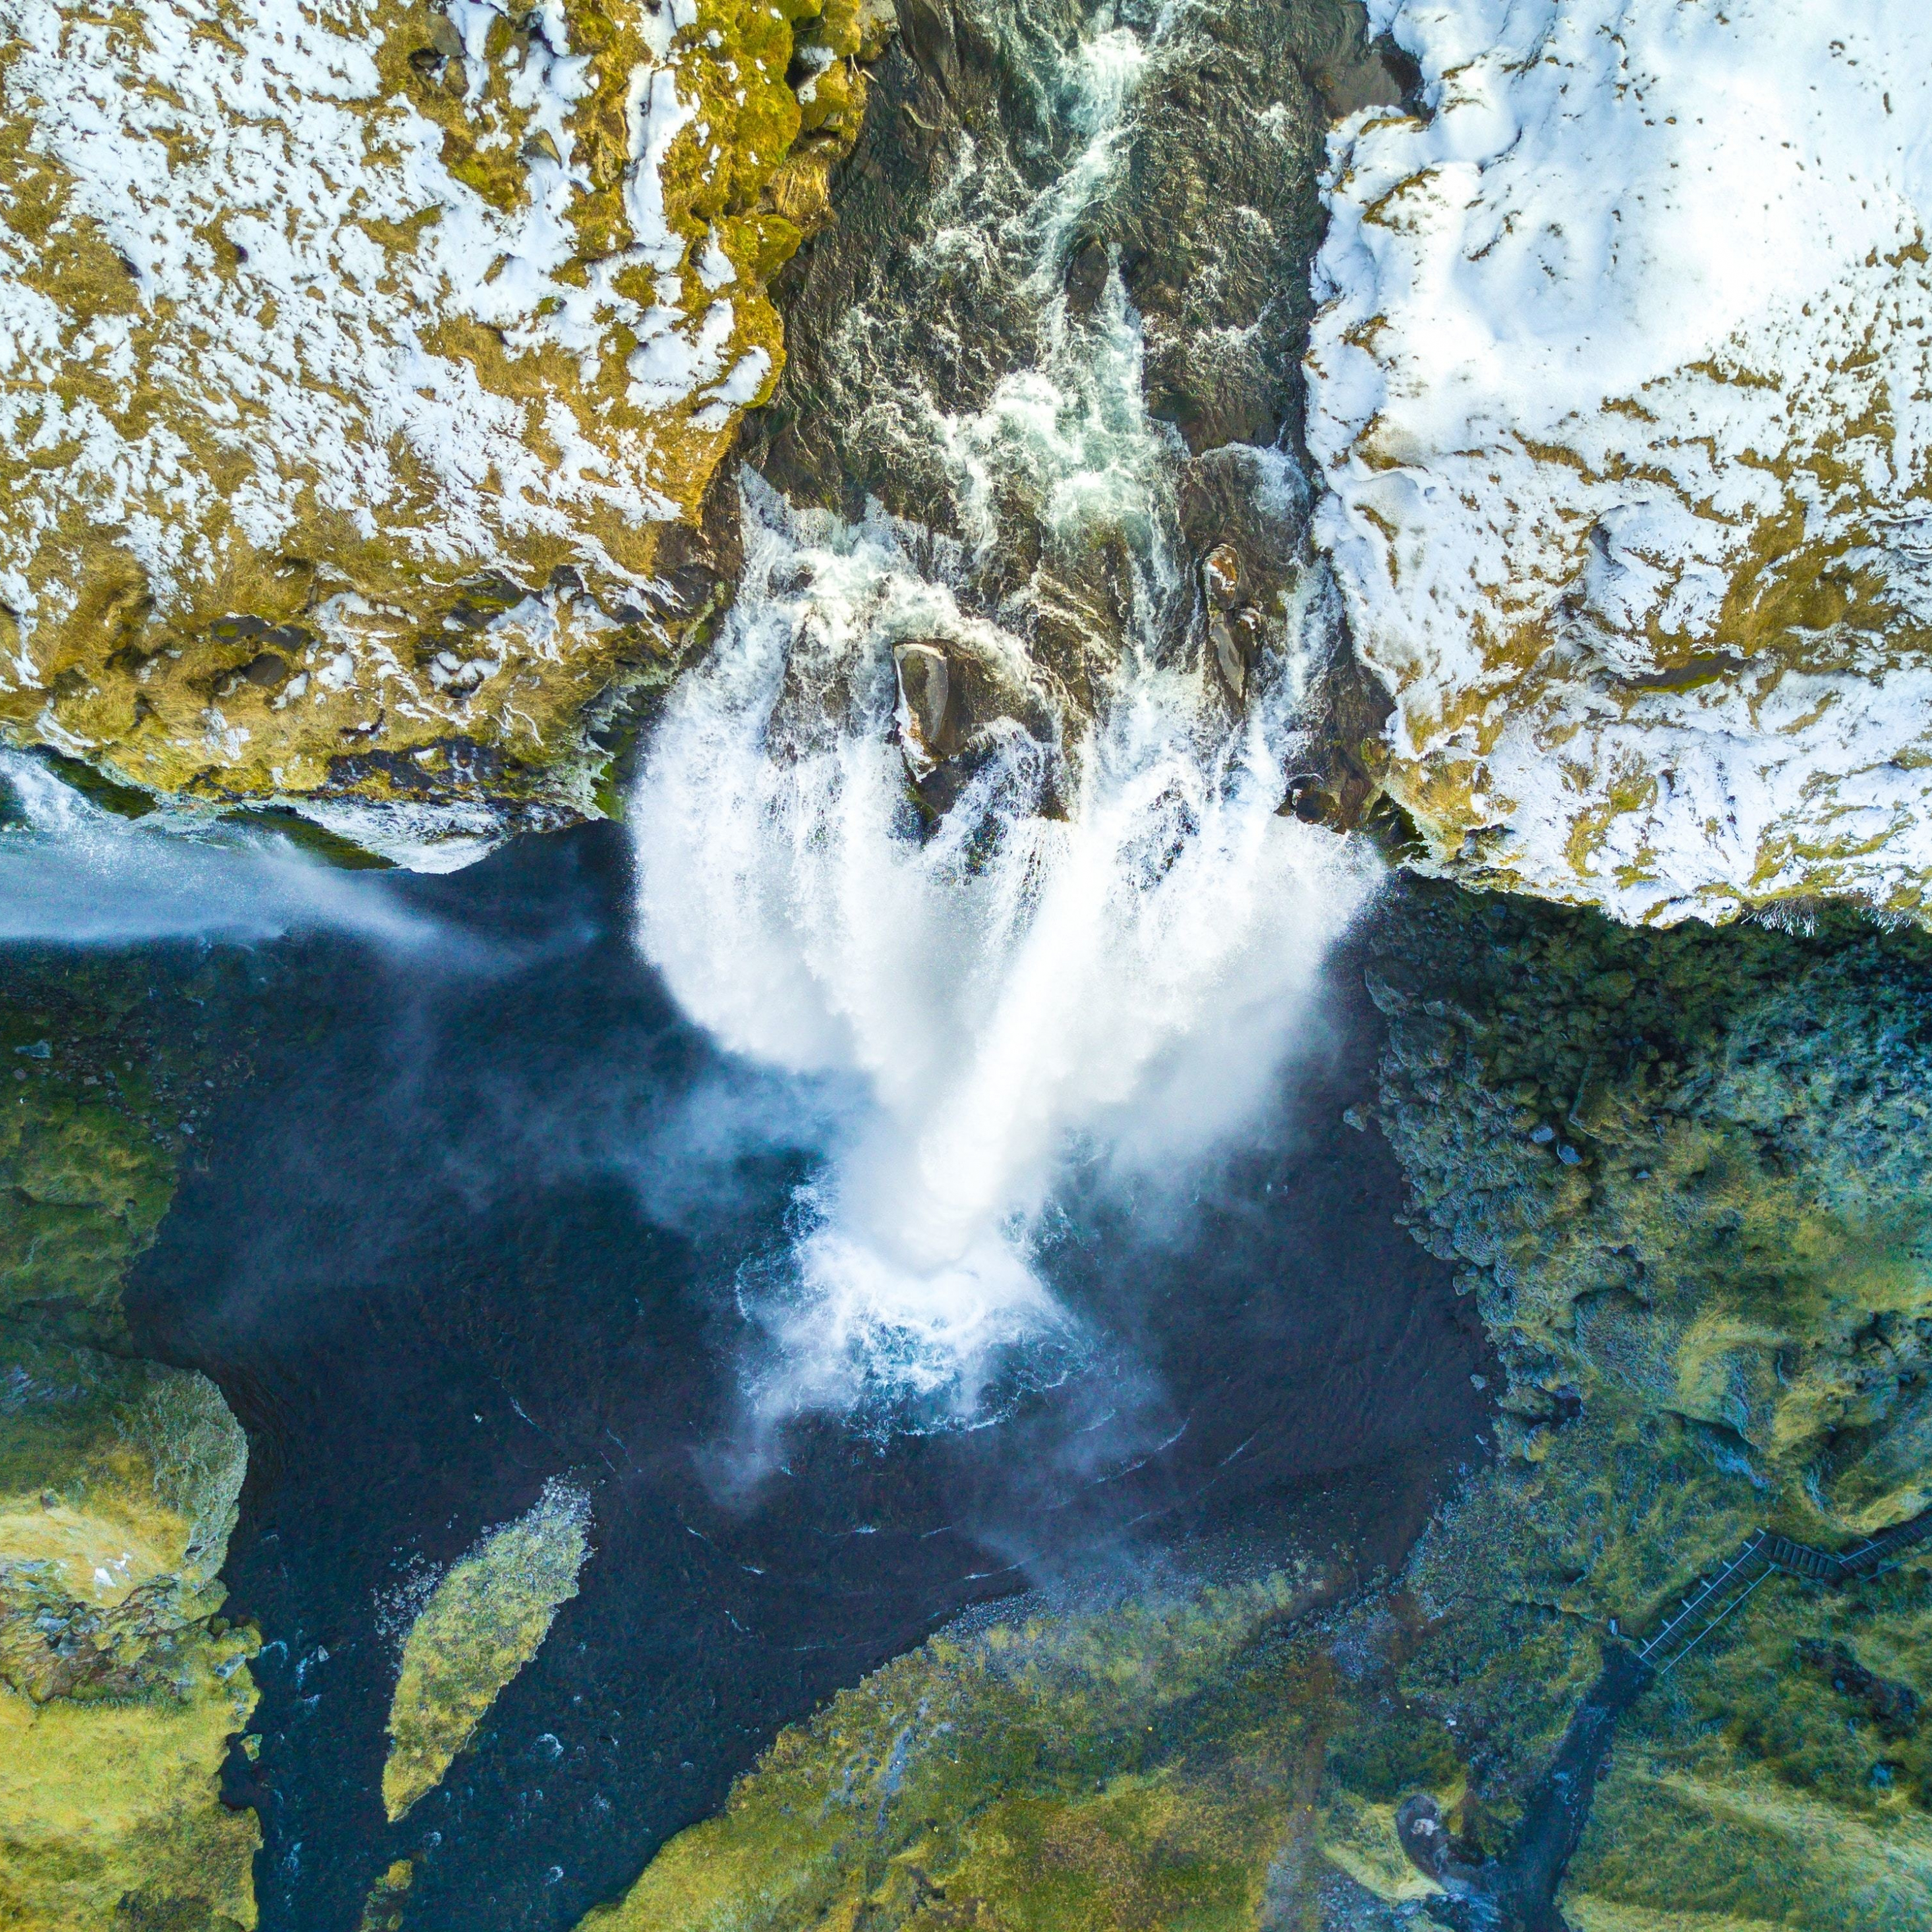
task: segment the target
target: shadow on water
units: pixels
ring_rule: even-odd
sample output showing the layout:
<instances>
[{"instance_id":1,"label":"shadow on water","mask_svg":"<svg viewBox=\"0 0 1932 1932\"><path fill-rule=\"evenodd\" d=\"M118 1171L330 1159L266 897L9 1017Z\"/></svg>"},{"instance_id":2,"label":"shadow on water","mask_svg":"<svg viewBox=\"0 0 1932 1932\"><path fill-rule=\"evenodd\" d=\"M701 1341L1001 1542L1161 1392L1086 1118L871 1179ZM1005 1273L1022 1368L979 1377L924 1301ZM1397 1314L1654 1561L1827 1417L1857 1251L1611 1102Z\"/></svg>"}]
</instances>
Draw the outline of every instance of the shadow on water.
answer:
<instances>
[{"instance_id":1,"label":"shadow on water","mask_svg":"<svg viewBox=\"0 0 1932 1932\"><path fill-rule=\"evenodd\" d=\"M1297 1071L1284 1117L1182 1194L1071 1183L1045 1240L1046 1271L1102 1346L1082 1370L984 1428L873 1444L825 1420L795 1429L760 1481L733 1490L718 1478L740 1414L746 1331L732 1290L740 1268L782 1241L791 1192L830 1144L841 1097L730 1063L676 1013L631 944L623 837L599 826L508 848L469 872L405 890L472 943L460 970L332 937L276 948L250 1014L256 1076L226 1101L128 1298L142 1347L214 1376L250 1432L252 1468L228 1565L232 1612L260 1625L259 1762L233 1754L227 1792L261 1811L260 1910L266 1932L352 1932L370 1885L394 1857L418 1860L406 1918L412 1929L562 1928L625 1885L664 1838L712 1809L777 1730L970 1605L1024 1588L1264 1564L1286 1547L1346 1547L1363 1571L1396 1561L1458 1461L1479 1453L1480 1334L1441 1268L1394 1225L1400 1178L1382 1144L1336 1124L1370 1085L1378 1024L1348 958L1335 965L1323 1051ZM547 1479L567 1471L592 1492L593 1553L542 1652L500 1696L442 1785L392 1829L379 1796L386 1723L408 1584L536 1502Z\"/></svg>"}]
</instances>

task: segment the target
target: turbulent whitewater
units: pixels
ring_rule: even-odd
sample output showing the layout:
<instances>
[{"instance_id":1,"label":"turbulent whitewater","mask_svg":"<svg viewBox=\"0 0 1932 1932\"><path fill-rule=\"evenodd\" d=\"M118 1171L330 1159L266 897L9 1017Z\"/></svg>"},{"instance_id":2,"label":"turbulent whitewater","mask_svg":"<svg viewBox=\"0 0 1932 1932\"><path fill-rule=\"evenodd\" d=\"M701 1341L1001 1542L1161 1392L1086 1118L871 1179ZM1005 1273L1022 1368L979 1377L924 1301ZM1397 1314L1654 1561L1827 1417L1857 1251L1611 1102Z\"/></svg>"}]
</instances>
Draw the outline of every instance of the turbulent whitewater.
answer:
<instances>
[{"instance_id":1,"label":"turbulent whitewater","mask_svg":"<svg viewBox=\"0 0 1932 1932\"><path fill-rule=\"evenodd\" d=\"M746 1306L780 1344L760 1396L767 1415L830 1406L918 1426L970 1420L1017 1380L1057 1372L1085 1343L1034 1268L1031 1240L1061 1164L1074 1155L1165 1173L1258 1108L1297 1034L1323 953L1373 886L1373 859L1336 835L1282 812L1306 662L1328 641L1334 606L1312 568L1292 583L1250 665L1216 648L1177 507L1186 445L1146 407L1143 330L1112 260L1090 310L1074 314L1064 289L1069 255L1119 171L1144 74L1162 41L1117 28L1076 37L1039 56L1066 138L1059 170L1009 215L1010 298L1032 308L1039 353L1009 369L978 407L950 410L907 389L903 405L944 480L948 527L789 506L754 475L745 479L746 560L734 605L709 662L676 688L632 801L643 944L685 1006L733 1049L780 1067L836 1076L857 1096L834 1158L800 1195L789 1254L746 1281ZM1070 702L1067 677L1040 662L1039 617L1097 554L1114 558L1118 622L1082 637L1089 704ZM1284 529L1300 516L1305 491L1282 451L1253 448L1243 458L1250 492ZM970 149L946 185L956 204L1011 182ZM1041 561L1019 590L988 594L1016 543L1035 546Z\"/></svg>"}]
</instances>

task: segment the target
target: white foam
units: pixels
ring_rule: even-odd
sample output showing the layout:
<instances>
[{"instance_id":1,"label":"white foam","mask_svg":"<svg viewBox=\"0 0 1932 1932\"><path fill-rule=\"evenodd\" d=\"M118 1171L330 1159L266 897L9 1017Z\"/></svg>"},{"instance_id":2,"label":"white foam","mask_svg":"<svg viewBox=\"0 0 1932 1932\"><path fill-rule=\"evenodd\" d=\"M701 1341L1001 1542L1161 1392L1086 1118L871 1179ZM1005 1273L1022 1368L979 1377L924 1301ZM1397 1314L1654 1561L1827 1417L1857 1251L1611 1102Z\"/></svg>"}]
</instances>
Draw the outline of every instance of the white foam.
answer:
<instances>
[{"instance_id":1,"label":"white foam","mask_svg":"<svg viewBox=\"0 0 1932 1932\"><path fill-rule=\"evenodd\" d=\"M1146 45L1117 28L1054 55L1042 86L1069 112L1070 161L1019 217L1024 291L1040 316L1040 358L998 382L980 409L952 412L901 392L945 475L956 538L874 513L860 523L792 511L754 476L745 480L743 572L712 654L673 692L632 802L641 942L686 1009L734 1052L792 1072L836 1075L862 1096L826 1169L800 1194L790 1252L745 1282L745 1303L780 1345L759 1406L767 1419L812 1406L862 1409L897 1426L968 1422L997 1406L992 1390L1060 1372L1086 1342L1034 1267L1034 1234L1058 1172L1076 1151L1172 1170L1252 1116L1293 1042L1324 952L1375 884L1372 855L1277 812L1299 739L1298 654L1330 618L1309 586L1239 719L1206 673L1177 658L1174 618L1192 595L1176 503L1182 446L1145 408L1141 330L1116 273L1077 326L1060 292L1067 244L1118 164ZM1093 639L1102 692L1093 718L1065 718L1043 743L1013 718L980 720L977 759L944 816L923 826L911 800L895 647L936 640L1040 712L1057 710L1054 682L1034 672L1024 634L987 614L978 578L1005 540L998 506L1018 497L1033 505L1046 566L1076 574L1097 545L1132 561L1119 637ZM1285 456L1256 450L1250 459L1262 495L1294 486Z\"/></svg>"}]
</instances>

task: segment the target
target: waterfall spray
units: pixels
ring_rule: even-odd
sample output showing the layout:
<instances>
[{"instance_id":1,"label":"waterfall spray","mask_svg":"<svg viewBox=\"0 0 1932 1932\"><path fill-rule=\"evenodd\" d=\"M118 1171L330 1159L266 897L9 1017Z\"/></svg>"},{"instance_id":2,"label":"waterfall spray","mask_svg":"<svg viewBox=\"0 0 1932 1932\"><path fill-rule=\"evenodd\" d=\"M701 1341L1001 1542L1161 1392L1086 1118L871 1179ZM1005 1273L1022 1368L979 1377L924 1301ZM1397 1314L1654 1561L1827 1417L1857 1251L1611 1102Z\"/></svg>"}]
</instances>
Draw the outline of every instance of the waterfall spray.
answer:
<instances>
[{"instance_id":1,"label":"waterfall spray","mask_svg":"<svg viewBox=\"0 0 1932 1932\"><path fill-rule=\"evenodd\" d=\"M753 475L743 482L745 565L712 656L676 687L652 740L632 803L642 944L686 1009L732 1049L776 1066L853 1076L866 1097L826 1168L801 1195L790 1251L746 1279L746 1305L779 1345L759 1398L767 1415L832 1406L912 1426L968 1421L987 1412L994 1388L1063 1371L1086 1341L1034 1267L1031 1236L1061 1163L1079 1150L1167 1163L1193 1157L1265 1102L1331 942L1374 887L1372 855L1279 810L1298 744L1301 662L1334 619L1312 568L1280 614L1280 635L1233 696L1210 652L1184 648L1198 593L1176 511L1183 444L1144 400L1142 331L1114 264L1091 314L1072 317L1061 288L1071 238L1114 166L1144 47L1123 28L1067 50L1054 82L1071 133L1066 166L1027 211L1024 284L1040 313L1039 360L1005 376L976 410L931 410L926 430L947 473L952 535L872 512L859 520L791 508ZM1039 658L1022 608L991 604L979 587L1004 539L1001 506L1027 502L1046 570L1102 550L1125 560L1118 634L1090 638L1091 696L1078 700ZM1300 480L1282 451L1247 450L1257 489L1292 514ZM969 758L960 753L952 682L971 674L983 694Z\"/></svg>"}]
</instances>

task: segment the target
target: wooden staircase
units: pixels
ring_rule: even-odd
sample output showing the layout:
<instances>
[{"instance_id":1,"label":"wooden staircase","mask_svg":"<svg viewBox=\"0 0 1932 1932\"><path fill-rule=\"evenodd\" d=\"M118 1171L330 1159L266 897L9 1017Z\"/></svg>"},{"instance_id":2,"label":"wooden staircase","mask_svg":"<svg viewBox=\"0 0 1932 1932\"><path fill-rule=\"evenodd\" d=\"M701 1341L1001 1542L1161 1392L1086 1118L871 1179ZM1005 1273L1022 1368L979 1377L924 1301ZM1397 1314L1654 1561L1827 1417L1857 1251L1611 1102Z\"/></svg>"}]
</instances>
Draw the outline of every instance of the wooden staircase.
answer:
<instances>
[{"instance_id":1,"label":"wooden staircase","mask_svg":"<svg viewBox=\"0 0 1932 1932\"><path fill-rule=\"evenodd\" d=\"M1797 1576L1838 1586L1892 1569L1912 1547L1932 1538L1932 1509L1839 1554L1801 1544L1762 1527L1754 1531L1725 1563L1708 1578L1702 1578L1653 1634L1636 1649L1638 1658L1658 1676L1664 1674L1737 1610L1769 1576L1779 1574Z\"/></svg>"}]
</instances>

